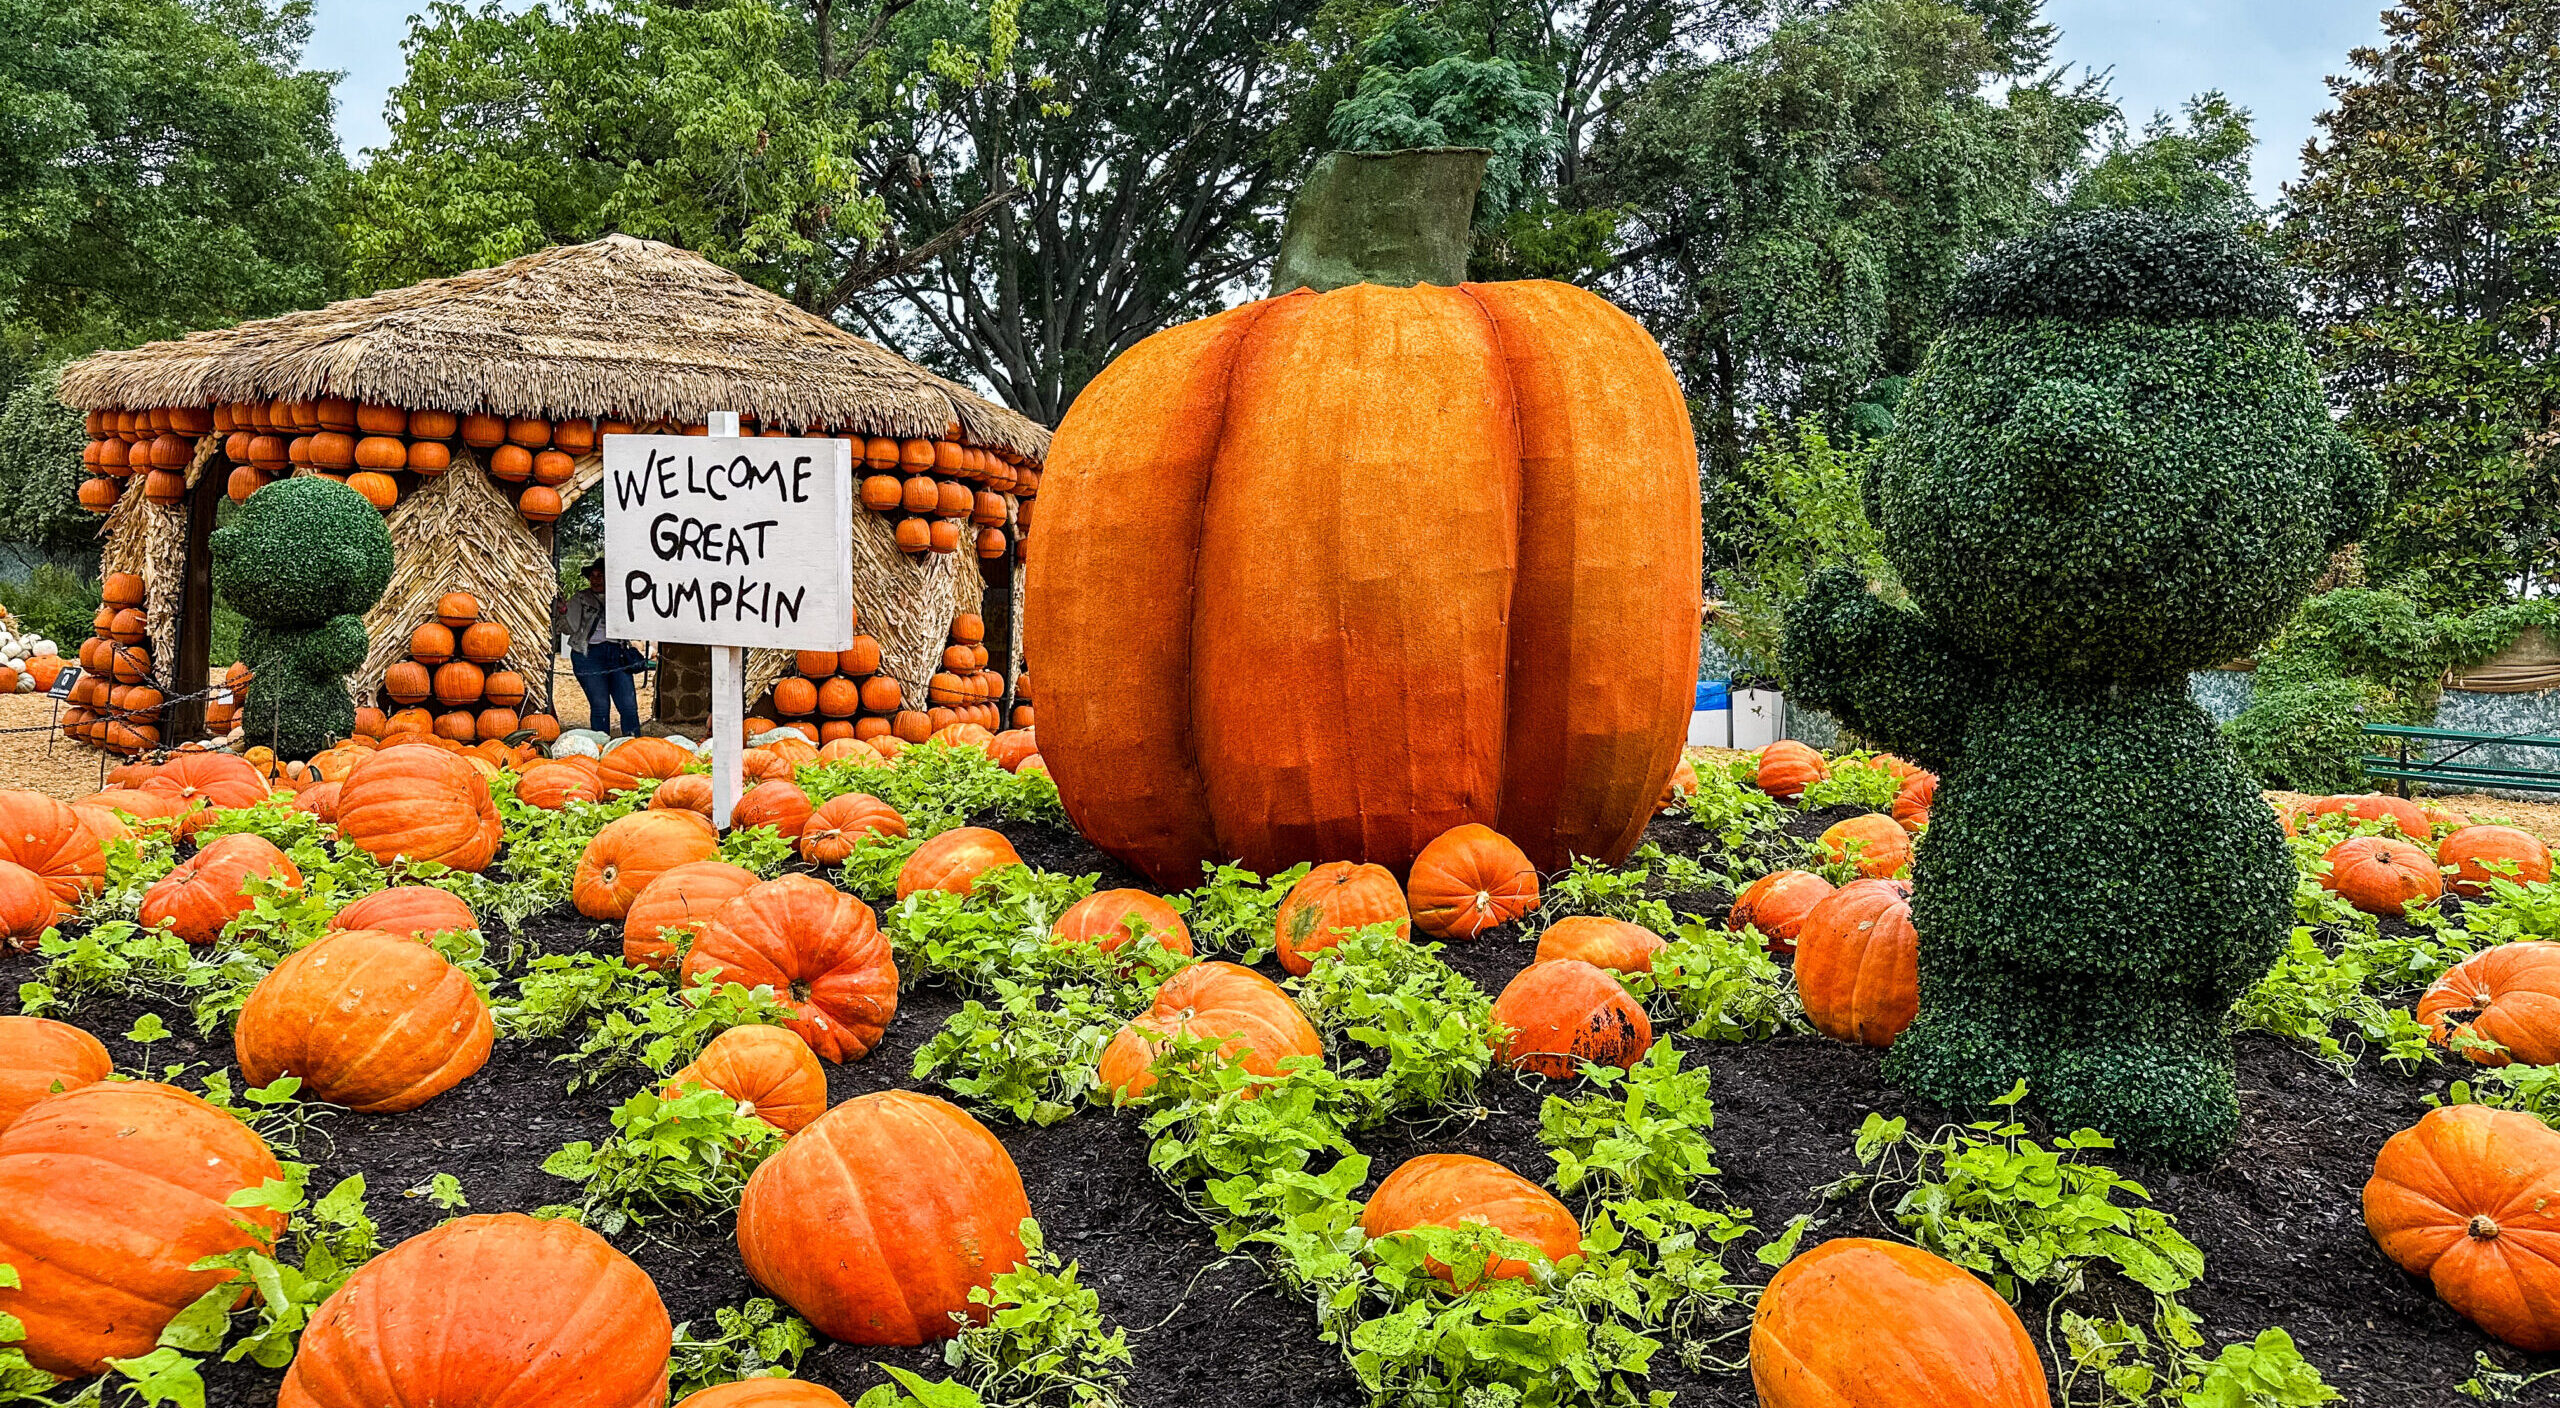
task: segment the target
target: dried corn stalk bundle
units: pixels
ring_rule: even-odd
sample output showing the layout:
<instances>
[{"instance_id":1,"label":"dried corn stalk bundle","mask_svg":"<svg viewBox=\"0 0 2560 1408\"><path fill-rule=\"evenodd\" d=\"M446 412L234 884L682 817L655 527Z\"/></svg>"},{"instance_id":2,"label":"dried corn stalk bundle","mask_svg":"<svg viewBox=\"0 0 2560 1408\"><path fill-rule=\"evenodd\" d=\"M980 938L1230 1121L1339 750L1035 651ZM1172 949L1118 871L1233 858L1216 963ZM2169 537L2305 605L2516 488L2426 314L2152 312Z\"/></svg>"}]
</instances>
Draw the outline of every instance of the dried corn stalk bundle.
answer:
<instances>
[{"instance_id":1,"label":"dried corn stalk bundle","mask_svg":"<svg viewBox=\"0 0 2560 1408\"><path fill-rule=\"evenodd\" d=\"M386 517L396 562L389 586L365 620L371 646L366 661L348 683L359 705L372 703L389 666L407 657L411 631L435 617L438 600L448 592L467 592L479 600L481 618L505 626L512 640L507 656L489 668L514 670L526 676L531 701L548 711L555 625L550 611L558 586L549 555L517 513L512 498L486 476L474 451L458 447L449 471L426 482Z\"/></svg>"}]
</instances>

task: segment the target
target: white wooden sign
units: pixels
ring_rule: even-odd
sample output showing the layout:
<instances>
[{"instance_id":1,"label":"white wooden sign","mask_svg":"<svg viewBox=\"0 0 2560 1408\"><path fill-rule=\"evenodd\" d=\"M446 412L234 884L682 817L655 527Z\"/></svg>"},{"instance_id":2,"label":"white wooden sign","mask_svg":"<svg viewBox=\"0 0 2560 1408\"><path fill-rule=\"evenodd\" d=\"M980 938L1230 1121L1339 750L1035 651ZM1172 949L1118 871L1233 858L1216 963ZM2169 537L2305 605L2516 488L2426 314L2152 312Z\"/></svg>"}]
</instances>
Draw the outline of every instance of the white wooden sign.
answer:
<instances>
[{"instance_id":1,"label":"white wooden sign","mask_svg":"<svg viewBox=\"0 0 2560 1408\"><path fill-rule=\"evenodd\" d=\"M603 449L607 635L615 639L800 650L842 650L852 646L852 445L840 439L609 435Z\"/></svg>"},{"instance_id":2,"label":"white wooden sign","mask_svg":"<svg viewBox=\"0 0 2560 1408\"><path fill-rule=\"evenodd\" d=\"M727 829L739 791L744 647L843 651L853 644L851 539L852 445L847 440L740 437L735 413L713 414L710 436L607 435L603 443L606 634L613 639L712 645L711 730L714 825Z\"/></svg>"}]
</instances>

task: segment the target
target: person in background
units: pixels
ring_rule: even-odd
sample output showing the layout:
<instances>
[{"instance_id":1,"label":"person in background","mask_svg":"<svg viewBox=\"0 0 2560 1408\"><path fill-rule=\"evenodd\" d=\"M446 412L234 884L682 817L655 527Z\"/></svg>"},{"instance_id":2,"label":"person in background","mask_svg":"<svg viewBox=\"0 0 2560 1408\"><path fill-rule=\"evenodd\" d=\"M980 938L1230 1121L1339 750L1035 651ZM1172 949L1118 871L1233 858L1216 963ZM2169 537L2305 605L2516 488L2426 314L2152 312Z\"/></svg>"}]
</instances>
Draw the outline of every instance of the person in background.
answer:
<instances>
[{"instance_id":1,"label":"person in background","mask_svg":"<svg viewBox=\"0 0 2560 1408\"><path fill-rule=\"evenodd\" d=\"M573 672L588 702L589 727L619 736L637 735L640 725L635 678L643 662L643 654L630 643L606 638L606 608L603 595L604 571L600 560L587 565L583 588L554 609L560 614ZM613 714L618 710L621 724L615 728Z\"/></svg>"}]
</instances>

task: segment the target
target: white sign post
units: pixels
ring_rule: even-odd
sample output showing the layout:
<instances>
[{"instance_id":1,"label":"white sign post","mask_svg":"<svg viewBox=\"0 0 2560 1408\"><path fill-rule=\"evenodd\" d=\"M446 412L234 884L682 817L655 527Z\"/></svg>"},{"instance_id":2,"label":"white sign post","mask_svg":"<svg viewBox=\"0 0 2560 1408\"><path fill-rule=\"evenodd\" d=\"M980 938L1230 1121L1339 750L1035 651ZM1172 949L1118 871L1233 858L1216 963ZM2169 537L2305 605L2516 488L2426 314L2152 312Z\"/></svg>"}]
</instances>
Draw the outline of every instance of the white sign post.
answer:
<instances>
[{"instance_id":1,"label":"white sign post","mask_svg":"<svg viewBox=\"0 0 2560 1408\"><path fill-rule=\"evenodd\" d=\"M617 640L711 645L711 726L715 825L726 830L739 792L744 647L818 651L850 649L853 641L851 579L852 446L847 440L739 437L736 413L711 415L709 436L607 435L603 442L606 635Z\"/></svg>"}]
</instances>

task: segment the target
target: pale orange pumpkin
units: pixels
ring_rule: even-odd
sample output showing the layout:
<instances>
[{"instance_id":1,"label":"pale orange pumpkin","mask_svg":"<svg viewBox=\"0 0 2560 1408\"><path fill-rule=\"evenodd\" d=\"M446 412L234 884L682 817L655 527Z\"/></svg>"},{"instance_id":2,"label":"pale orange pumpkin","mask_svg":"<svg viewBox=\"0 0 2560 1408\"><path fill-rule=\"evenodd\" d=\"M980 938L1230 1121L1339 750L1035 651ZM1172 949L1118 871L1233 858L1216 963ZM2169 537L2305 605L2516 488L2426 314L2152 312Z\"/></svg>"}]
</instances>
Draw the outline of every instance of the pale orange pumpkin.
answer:
<instances>
[{"instance_id":1,"label":"pale orange pumpkin","mask_svg":"<svg viewBox=\"0 0 2560 1408\"><path fill-rule=\"evenodd\" d=\"M896 1010L899 978L888 944L867 904L807 875L790 875L753 885L716 911L691 947L682 967L687 987L716 974L718 981L770 987L797 1015L787 1025L829 1062L857 1060L873 1049Z\"/></svg>"},{"instance_id":2,"label":"pale orange pumpkin","mask_svg":"<svg viewBox=\"0 0 2560 1408\"><path fill-rule=\"evenodd\" d=\"M1619 973L1651 972L1654 955L1665 947L1664 941L1651 930L1637 924L1599 916L1572 916L1556 922L1540 935L1532 962L1541 963L1572 959Z\"/></svg>"},{"instance_id":3,"label":"pale orange pumpkin","mask_svg":"<svg viewBox=\"0 0 2560 1408\"><path fill-rule=\"evenodd\" d=\"M1828 1037L1870 1046L1885 1047L1916 1018L1918 1007L1918 940L1910 918L1907 882L1865 878L1840 888L1810 910L1798 935L1794 973L1808 1020Z\"/></svg>"},{"instance_id":4,"label":"pale orange pumpkin","mask_svg":"<svg viewBox=\"0 0 2560 1408\"><path fill-rule=\"evenodd\" d=\"M960 894L969 894L979 876L1001 866L1021 864L1020 857L1006 837L988 828L964 827L948 830L922 843L903 864L896 881L896 895L900 900L920 890L933 889Z\"/></svg>"},{"instance_id":5,"label":"pale orange pumpkin","mask_svg":"<svg viewBox=\"0 0 2560 1408\"><path fill-rule=\"evenodd\" d=\"M1570 1210L1541 1187L1500 1164L1474 1155L1429 1152L1409 1159L1384 1178L1364 1206L1361 1222L1362 1233L1373 1240L1423 1226L1455 1228L1474 1221L1536 1248L1552 1263L1579 1254L1582 1230ZM1528 1280L1536 1273L1528 1262L1497 1256L1485 1267L1485 1280ZM1471 1284L1455 1287L1462 1291L1476 1288Z\"/></svg>"},{"instance_id":6,"label":"pale orange pumpkin","mask_svg":"<svg viewBox=\"0 0 2560 1408\"><path fill-rule=\"evenodd\" d=\"M1749 1332L1749 1360L1755 1392L1761 1408L1911 1408L1923 1404L1967 1408L2050 1408L2047 1380L2033 1340L2008 1304L1972 1274L1917 1247L1879 1240L1844 1238L1823 1243L1788 1262L1764 1289Z\"/></svg>"},{"instance_id":7,"label":"pale orange pumpkin","mask_svg":"<svg viewBox=\"0 0 2560 1408\"><path fill-rule=\"evenodd\" d=\"M610 821L592 838L582 854L573 881L573 899L580 913L591 919L623 921L636 897L657 877L678 866L717 857L719 838L706 818L685 810L642 810Z\"/></svg>"},{"instance_id":8,"label":"pale orange pumpkin","mask_svg":"<svg viewBox=\"0 0 2560 1408\"><path fill-rule=\"evenodd\" d=\"M2362 1195L2366 1227L2384 1254L2406 1271L2428 1279L2439 1298L2504 1343L2538 1354L2560 1350L2560 1195L2560 1135L2531 1115L2473 1104L2440 1106L2384 1143Z\"/></svg>"},{"instance_id":9,"label":"pale orange pumpkin","mask_svg":"<svg viewBox=\"0 0 2560 1408\"><path fill-rule=\"evenodd\" d=\"M1258 1076L1277 1076L1284 1058L1323 1056L1322 1040L1287 993L1262 975L1235 964L1213 961L1187 966L1160 985L1150 1008L1122 1027L1099 1058L1097 1085L1124 1100L1145 1095L1157 1080L1151 1068L1158 1051L1178 1034L1218 1042L1219 1054Z\"/></svg>"},{"instance_id":10,"label":"pale orange pumpkin","mask_svg":"<svg viewBox=\"0 0 2560 1408\"><path fill-rule=\"evenodd\" d=\"M757 1024L729 1028L716 1035L693 1060L668 1077L664 1089L673 1098L689 1083L714 1089L749 1106L754 1115L787 1134L795 1133L823 1114L829 1104L826 1076L818 1057L800 1037L786 1028Z\"/></svg>"},{"instance_id":11,"label":"pale orange pumpkin","mask_svg":"<svg viewBox=\"0 0 2560 1408\"><path fill-rule=\"evenodd\" d=\"M1522 917L1538 904L1539 876L1521 849L1489 827L1467 822L1429 841L1414 861L1405 891L1412 927L1432 936L1471 939L1486 930Z\"/></svg>"},{"instance_id":12,"label":"pale orange pumpkin","mask_svg":"<svg viewBox=\"0 0 2560 1408\"><path fill-rule=\"evenodd\" d=\"M677 934L696 936L717 910L759 881L754 871L712 858L679 865L656 874L632 901L625 916L623 950L625 961L637 966L673 972L679 962Z\"/></svg>"},{"instance_id":13,"label":"pale orange pumpkin","mask_svg":"<svg viewBox=\"0 0 2560 1408\"><path fill-rule=\"evenodd\" d=\"M1071 906L1052 924L1052 943L1091 943L1107 954L1118 950L1131 941L1133 930L1158 947L1189 957L1194 951L1193 940L1180 914L1160 897L1139 889L1115 889L1095 892Z\"/></svg>"},{"instance_id":14,"label":"pale orange pumpkin","mask_svg":"<svg viewBox=\"0 0 2560 1408\"><path fill-rule=\"evenodd\" d=\"M1294 884L1277 910L1275 921L1277 958L1285 970L1299 976L1312 971L1314 954L1338 944L1344 936L1372 924L1393 922L1399 937L1409 937L1410 923L1404 892L1390 872L1377 865L1338 861L1316 866Z\"/></svg>"},{"instance_id":15,"label":"pale orange pumpkin","mask_svg":"<svg viewBox=\"0 0 2560 1408\"><path fill-rule=\"evenodd\" d=\"M1650 1049L1653 1032L1644 1010L1611 972L1575 958L1534 962L1513 977L1492 1005L1492 1019L1501 1032L1495 1051L1506 1065L1556 1079L1570 1077L1582 1062L1629 1068Z\"/></svg>"}]
</instances>

